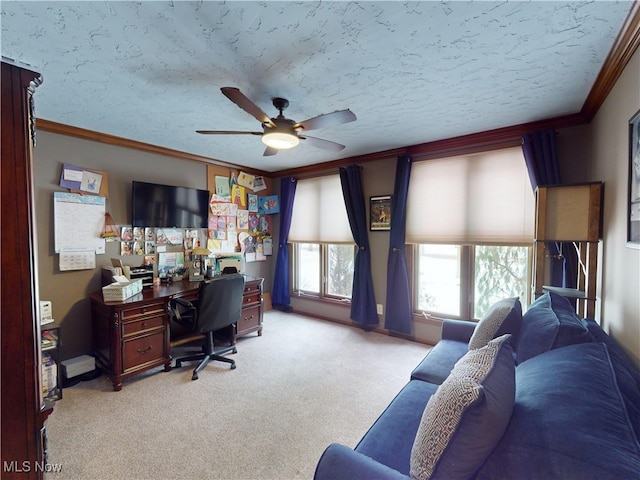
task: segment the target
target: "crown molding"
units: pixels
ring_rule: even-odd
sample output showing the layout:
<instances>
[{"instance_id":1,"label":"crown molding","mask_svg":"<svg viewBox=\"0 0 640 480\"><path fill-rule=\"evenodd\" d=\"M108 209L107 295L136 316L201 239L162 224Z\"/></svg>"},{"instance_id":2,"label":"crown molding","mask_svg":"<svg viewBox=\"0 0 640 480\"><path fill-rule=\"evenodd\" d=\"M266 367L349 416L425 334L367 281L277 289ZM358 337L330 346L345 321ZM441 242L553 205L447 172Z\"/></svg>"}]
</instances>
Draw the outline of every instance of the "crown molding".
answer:
<instances>
[{"instance_id":1,"label":"crown molding","mask_svg":"<svg viewBox=\"0 0 640 480\"><path fill-rule=\"evenodd\" d=\"M610 52L605 61L583 106L581 113L589 123L594 118L598 110L601 106L640 45L640 2L634 1L623 25L615 40Z\"/></svg>"},{"instance_id":2,"label":"crown molding","mask_svg":"<svg viewBox=\"0 0 640 480\"><path fill-rule=\"evenodd\" d=\"M236 170L243 170L249 173L265 176L272 177L273 173L260 170L208 157L172 149L112 135L59 123L52 121L38 118L36 121L37 130L39 130L112 145L184 160L225 167Z\"/></svg>"}]
</instances>

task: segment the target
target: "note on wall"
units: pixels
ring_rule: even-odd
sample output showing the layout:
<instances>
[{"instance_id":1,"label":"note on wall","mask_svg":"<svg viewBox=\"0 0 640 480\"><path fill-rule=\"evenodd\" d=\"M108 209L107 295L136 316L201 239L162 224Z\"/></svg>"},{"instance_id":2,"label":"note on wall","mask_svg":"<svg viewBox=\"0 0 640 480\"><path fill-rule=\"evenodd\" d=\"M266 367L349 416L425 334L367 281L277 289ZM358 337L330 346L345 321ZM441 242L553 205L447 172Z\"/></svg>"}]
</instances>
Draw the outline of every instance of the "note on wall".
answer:
<instances>
[{"instance_id":1,"label":"note on wall","mask_svg":"<svg viewBox=\"0 0 640 480\"><path fill-rule=\"evenodd\" d=\"M86 195L58 192L54 192L54 244L55 252L59 254L61 250L83 249L92 250L98 254L105 254L105 241L101 236L104 225L106 206L106 199L100 196Z\"/></svg>"},{"instance_id":2,"label":"note on wall","mask_svg":"<svg viewBox=\"0 0 640 480\"><path fill-rule=\"evenodd\" d=\"M59 267L61 271L76 270L95 269L96 265L95 254L97 253L92 249L61 249L59 257Z\"/></svg>"}]
</instances>

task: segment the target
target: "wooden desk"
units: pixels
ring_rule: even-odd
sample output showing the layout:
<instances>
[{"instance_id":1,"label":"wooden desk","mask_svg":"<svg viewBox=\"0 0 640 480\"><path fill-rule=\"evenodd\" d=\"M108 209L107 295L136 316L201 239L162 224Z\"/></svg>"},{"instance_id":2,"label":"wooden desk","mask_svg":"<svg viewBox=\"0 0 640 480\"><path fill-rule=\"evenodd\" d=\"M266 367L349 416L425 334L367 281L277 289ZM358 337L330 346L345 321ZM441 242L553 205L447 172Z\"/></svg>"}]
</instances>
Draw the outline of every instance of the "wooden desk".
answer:
<instances>
[{"instance_id":1,"label":"wooden desk","mask_svg":"<svg viewBox=\"0 0 640 480\"><path fill-rule=\"evenodd\" d=\"M111 378L115 392L121 390L123 380L144 371L164 365L164 371L171 370L171 354L168 304L171 299L179 297L188 300L194 300L198 298L200 282L183 281L148 288L124 301L104 302L102 292L96 292L89 295L92 307L94 353L97 365ZM253 332L262 335L263 305L263 279L246 276L242 314L233 331L233 344L237 337Z\"/></svg>"}]
</instances>

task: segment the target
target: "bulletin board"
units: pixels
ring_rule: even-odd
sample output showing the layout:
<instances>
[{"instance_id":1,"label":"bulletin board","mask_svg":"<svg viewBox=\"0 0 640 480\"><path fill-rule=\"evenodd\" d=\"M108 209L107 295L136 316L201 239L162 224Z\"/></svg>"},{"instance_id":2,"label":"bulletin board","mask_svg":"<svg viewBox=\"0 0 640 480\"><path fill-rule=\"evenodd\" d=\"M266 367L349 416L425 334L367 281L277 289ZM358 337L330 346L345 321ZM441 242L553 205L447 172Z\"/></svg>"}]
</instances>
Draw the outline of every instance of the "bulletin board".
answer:
<instances>
[{"instance_id":1,"label":"bulletin board","mask_svg":"<svg viewBox=\"0 0 640 480\"><path fill-rule=\"evenodd\" d=\"M54 192L54 233L55 253L60 253L61 250L94 250L96 254L105 253L105 241L101 236L104 225L106 206L106 199L100 196L58 192Z\"/></svg>"},{"instance_id":2,"label":"bulletin board","mask_svg":"<svg viewBox=\"0 0 640 480\"><path fill-rule=\"evenodd\" d=\"M239 170L234 170L221 166L207 165L208 188L211 193L207 247L211 251L217 253L234 252L239 249L244 255L247 262L263 261L273 252L271 239L272 229L271 215L279 212L278 196L272 194L272 178Z\"/></svg>"},{"instance_id":3,"label":"bulletin board","mask_svg":"<svg viewBox=\"0 0 640 480\"><path fill-rule=\"evenodd\" d=\"M108 172L94 169L88 169L68 164L64 164L61 174L60 181L60 186L68 189L75 193L84 193L98 195L108 198Z\"/></svg>"}]
</instances>

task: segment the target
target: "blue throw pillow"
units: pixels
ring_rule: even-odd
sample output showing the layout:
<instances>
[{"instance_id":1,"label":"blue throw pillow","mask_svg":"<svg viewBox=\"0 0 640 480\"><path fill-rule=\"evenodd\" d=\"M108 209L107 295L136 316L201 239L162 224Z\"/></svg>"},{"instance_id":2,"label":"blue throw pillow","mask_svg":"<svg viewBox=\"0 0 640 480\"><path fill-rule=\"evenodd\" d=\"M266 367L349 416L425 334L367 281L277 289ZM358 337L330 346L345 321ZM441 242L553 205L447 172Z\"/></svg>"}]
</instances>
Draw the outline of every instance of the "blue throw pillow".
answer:
<instances>
[{"instance_id":1,"label":"blue throw pillow","mask_svg":"<svg viewBox=\"0 0 640 480\"><path fill-rule=\"evenodd\" d=\"M516 349L517 362L521 363L535 356L558 347L580 343L592 342L593 338L576 313L574 308L565 297L549 292L538 298L529 308L523 316L522 324Z\"/></svg>"},{"instance_id":2,"label":"blue throw pillow","mask_svg":"<svg viewBox=\"0 0 640 480\"><path fill-rule=\"evenodd\" d=\"M513 337L512 342L515 343L521 326L522 318L522 311L521 304L518 297L514 297L501 300L492 305L487 312L483 319L480 320L476 326L469 342L469 350L480 348L486 346L488 342L494 338L510 333Z\"/></svg>"},{"instance_id":3,"label":"blue throw pillow","mask_svg":"<svg viewBox=\"0 0 640 480\"><path fill-rule=\"evenodd\" d=\"M510 334L488 341L485 347L468 351L456 364L451 373L429 400L425 408L413 445L410 461L410 474L412 478L421 480L434 479L471 478L493 450L507 428L513 407L515 395L515 366L512 349L509 343Z\"/></svg>"}]
</instances>

